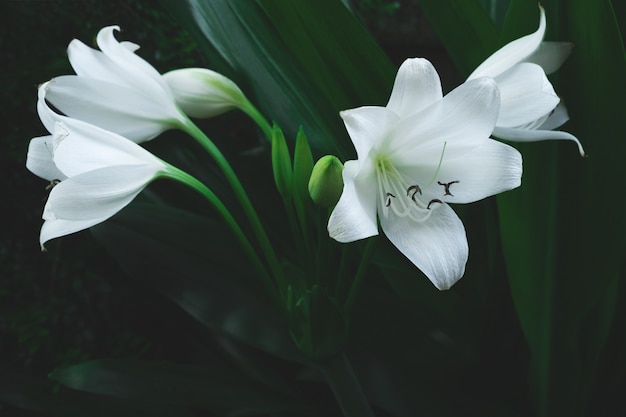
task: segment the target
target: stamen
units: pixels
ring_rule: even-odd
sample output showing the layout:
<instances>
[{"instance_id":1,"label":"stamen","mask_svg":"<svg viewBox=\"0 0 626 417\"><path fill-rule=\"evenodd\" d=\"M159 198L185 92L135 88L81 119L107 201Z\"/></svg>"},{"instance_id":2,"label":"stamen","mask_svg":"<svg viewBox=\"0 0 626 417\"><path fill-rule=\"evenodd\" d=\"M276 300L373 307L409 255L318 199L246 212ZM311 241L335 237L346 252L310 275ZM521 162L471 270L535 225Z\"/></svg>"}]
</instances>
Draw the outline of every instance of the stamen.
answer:
<instances>
[{"instance_id":1,"label":"stamen","mask_svg":"<svg viewBox=\"0 0 626 417\"><path fill-rule=\"evenodd\" d=\"M386 200L385 207L389 207L391 203L391 197L396 198L396 196L391 193L387 192L386 195L387 199Z\"/></svg>"},{"instance_id":2,"label":"stamen","mask_svg":"<svg viewBox=\"0 0 626 417\"><path fill-rule=\"evenodd\" d=\"M408 197L411 191L414 190L413 195L412 193L411 198L417 205L417 202L415 196L418 192L421 196L422 194L422 192L419 186L420 185L411 185L407 190L407 197Z\"/></svg>"},{"instance_id":3,"label":"stamen","mask_svg":"<svg viewBox=\"0 0 626 417\"><path fill-rule=\"evenodd\" d=\"M459 180L455 180L447 183L443 183L439 181L437 181L438 184L444 187L444 196L448 195L453 196L454 196L450 191L449 189L452 184L458 183L460 182Z\"/></svg>"},{"instance_id":4,"label":"stamen","mask_svg":"<svg viewBox=\"0 0 626 417\"><path fill-rule=\"evenodd\" d=\"M432 200L428 203L427 208L429 210L431 209L431 205L434 203L444 204L443 203L441 200L437 199L434 199Z\"/></svg>"}]
</instances>

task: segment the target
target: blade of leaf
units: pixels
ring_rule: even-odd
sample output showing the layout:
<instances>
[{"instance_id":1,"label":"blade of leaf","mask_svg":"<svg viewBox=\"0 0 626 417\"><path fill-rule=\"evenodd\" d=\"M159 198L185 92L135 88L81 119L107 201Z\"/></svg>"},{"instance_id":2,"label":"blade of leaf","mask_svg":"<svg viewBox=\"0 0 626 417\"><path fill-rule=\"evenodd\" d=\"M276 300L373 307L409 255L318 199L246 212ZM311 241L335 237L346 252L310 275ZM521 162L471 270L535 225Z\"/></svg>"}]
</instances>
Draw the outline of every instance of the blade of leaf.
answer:
<instances>
[{"instance_id":1,"label":"blade of leaf","mask_svg":"<svg viewBox=\"0 0 626 417\"><path fill-rule=\"evenodd\" d=\"M214 221L160 204L134 203L104 224L91 229L95 237L104 244L128 274L146 285L163 293L191 315L205 325L267 352L291 360L300 360L301 356L289 334L283 317L258 284L246 264L242 262L239 248L231 240L228 231Z\"/></svg>"},{"instance_id":2,"label":"blade of leaf","mask_svg":"<svg viewBox=\"0 0 626 417\"><path fill-rule=\"evenodd\" d=\"M222 415L255 415L271 413L303 411L312 408L312 405L290 395L253 382L226 365L216 357L206 363L200 364L182 364L167 362L113 359L91 361L52 372L51 378L73 389L109 396L113 398L151 402L156 405L173 406L190 409L202 409L212 411Z\"/></svg>"},{"instance_id":3,"label":"blade of leaf","mask_svg":"<svg viewBox=\"0 0 626 417\"><path fill-rule=\"evenodd\" d=\"M467 0L463 1L449 0L420 0L420 4L429 21L440 39L446 48L461 73L466 76L490 54L498 48L499 33L494 23L478 0Z\"/></svg>"}]
</instances>

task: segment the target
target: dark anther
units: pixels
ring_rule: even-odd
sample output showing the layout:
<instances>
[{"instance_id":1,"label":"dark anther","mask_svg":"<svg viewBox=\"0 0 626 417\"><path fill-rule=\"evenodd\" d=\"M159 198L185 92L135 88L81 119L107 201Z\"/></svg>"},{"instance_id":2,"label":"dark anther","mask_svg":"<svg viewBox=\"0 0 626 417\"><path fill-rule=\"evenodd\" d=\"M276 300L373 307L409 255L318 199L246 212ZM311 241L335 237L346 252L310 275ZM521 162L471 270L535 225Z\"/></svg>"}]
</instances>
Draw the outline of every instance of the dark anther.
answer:
<instances>
[{"instance_id":1,"label":"dark anther","mask_svg":"<svg viewBox=\"0 0 626 417\"><path fill-rule=\"evenodd\" d=\"M387 192L386 194L386 198L387 197L385 206L388 207L390 206L391 202L391 197L396 198L396 196L391 193Z\"/></svg>"},{"instance_id":2,"label":"dark anther","mask_svg":"<svg viewBox=\"0 0 626 417\"><path fill-rule=\"evenodd\" d=\"M50 190L55 187L55 186L61 182L61 180L57 179L52 179L49 184L45 187L45 190Z\"/></svg>"},{"instance_id":3,"label":"dark anther","mask_svg":"<svg viewBox=\"0 0 626 417\"><path fill-rule=\"evenodd\" d=\"M417 202L415 198L415 196L418 192L421 196L422 194L422 192L420 187L418 186L420 185L411 185L407 190L407 195L408 197L412 190L413 192L412 196L411 194L411 198L416 204Z\"/></svg>"},{"instance_id":4,"label":"dark anther","mask_svg":"<svg viewBox=\"0 0 626 417\"><path fill-rule=\"evenodd\" d=\"M434 203L444 204L443 203L441 200L437 199L434 199L432 200L428 203L427 208L428 209L430 210L431 205Z\"/></svg>"},{"instance_id":5,"label":"dark anther","mask_svg":"<svg viewBox=\"0 0 626 417\"><path fill-rule=\"evenodd\" d=\"M447 183L443 183L439 181L437 183L442 186L444 187L444 195L448 195L453 196L453 195L450 191L449 187L453 184L461 182L459 180L455 180Z\"/></svg>"}]
</instances>

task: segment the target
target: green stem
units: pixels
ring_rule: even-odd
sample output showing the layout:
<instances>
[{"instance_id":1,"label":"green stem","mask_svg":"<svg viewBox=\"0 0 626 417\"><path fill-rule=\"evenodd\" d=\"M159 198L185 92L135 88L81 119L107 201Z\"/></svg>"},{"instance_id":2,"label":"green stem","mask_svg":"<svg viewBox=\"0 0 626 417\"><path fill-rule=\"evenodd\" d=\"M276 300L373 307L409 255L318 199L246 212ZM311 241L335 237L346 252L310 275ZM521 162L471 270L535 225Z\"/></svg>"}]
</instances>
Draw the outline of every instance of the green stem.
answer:
<instances>
[{"instance_id":1,"label":"green stem","mask_svg":"<svg viewBox=\"0 0 626 417\"><path fill-rule=\"evenodd\" d=\"M276 280L281 297L284 296L283 292L286 288L286 282L276 254L264 228L243 186L232 168L224 156L214 143L191 121L187 120L186 124L183 125L183 129L195 139L213 158L225 176L249 221L259 244L268 263L273 276Z\"/></svg>"},{"instance_id":2,"label":"green stem","mask_svg":"<svg viewBox=\"0 0 626 417\"><path fill-rule=\"evenodd\" d=\"M230 228L237 239L253 265L259 273L271 296L274 296L276 288L270 276L261 260L248 239L236 221L223 203L207 186L197 179L189 174L173 166L168 164L168 170L164 177L176 180L185 184L199 193L209 201Z\"/></svg>"},{"instance_id":3,"label":"green stem","mask_svg":"<svg viewBox=\"0 0 626 417\"><path fill-rule=\"evenodd\" d=\"M373 237L368 240L366 247L362 255L361 260L348 295L345 305L345 314L349 319L351 311L356 300L357 295L366 272L370 262L373 251L377 238Z\"/></svg>"},{"instance_id":4,"label":"green stem","mask_svg":"<svg viewBox=\"0 0 626 417\"><path fill-rule=\"evenodd\" d=\"M321 364L321 368L336 399L340 406L345 417L374 417L374 413L346 355L343 353L337 356L329 358L328 360Z\"/></svg>"},{"instance_id":5,"label":"green stem","mask_svg":"<svg viewBox=\"0 0 626 417\"><path fill-rule=\"evenodd\" d=\"M243 112L247 114L257 125L263 132L267 139L271 141L272 133L272 127L264 117L258 110L250 101L246 100L244 104L240 108Z\"/></svg>"}]
</instances>

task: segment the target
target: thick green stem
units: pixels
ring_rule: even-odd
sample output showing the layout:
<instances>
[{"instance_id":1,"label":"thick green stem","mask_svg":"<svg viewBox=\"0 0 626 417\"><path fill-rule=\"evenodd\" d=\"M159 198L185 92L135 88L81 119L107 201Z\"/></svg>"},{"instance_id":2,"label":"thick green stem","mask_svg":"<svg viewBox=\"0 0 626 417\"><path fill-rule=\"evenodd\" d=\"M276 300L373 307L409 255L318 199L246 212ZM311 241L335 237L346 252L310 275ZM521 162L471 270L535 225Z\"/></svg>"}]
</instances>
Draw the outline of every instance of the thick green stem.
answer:
<instances>
[{"instance_id":1,"label":"thick green stem","mask_svg":"<svg viewBox=\"0 0 626 417\"><path fill-rule=\"evenodd\" d=\"M259 244L268 263L273 276L276 281L281 297L284 296L283 292L286 287L284 275L276 254L264 228L245 190L234 171L224 156L214 143L191 121L187 119L187 122L181 127L190 135L211 155L225 176L250 223Z\"/></svg>"},{"instance_id":2,"label":"thick green stem","mask_svg":"<svg viewBox=\"0 0 626 417\"><path fill-rule=\"evenodd\" d=\"M261 114L255 106L251 102L247 101L239 108L244 112L257 124L257 126L261 129L268 140L271 141L272 133L272 127L268 122Z\"/></svg>"},{"instance_id":3,"label":"thick green stem","mask_svg":"<svg viewBox=\"0 0 626 417\"><path fill-rule=\"evenodd\" d=\"M346 355L343 354L330 358L321 364L321 368L334 395L342 410L345 417L374 417L374 413Z\"/></svg>"},{"instance_id":4,"label":"thick green stem","mask_svg":"<svg viewBox=\"0 0 626 417\"><path fill-rule=\"evenodd\" d=\"M269 290L272 297L276 294L276 289L275 285L261 260L248 239L238 224L229 211L219 198L204 184L189 174L173 166L169 165L165 177L176 180L185 184L199 193L209 201L230 228L236 238L239 242L252 264L260 275L264 284Z\"/></svg>"}]
</instances>

